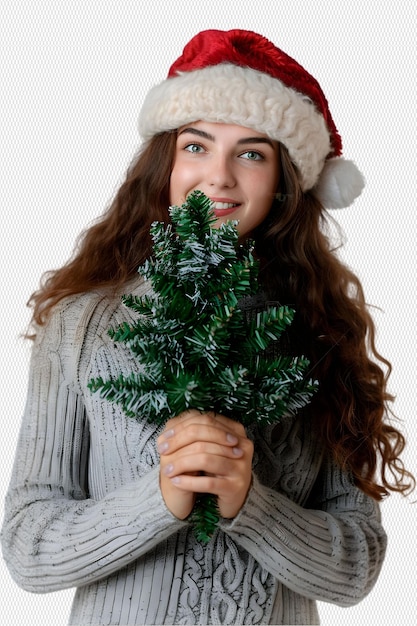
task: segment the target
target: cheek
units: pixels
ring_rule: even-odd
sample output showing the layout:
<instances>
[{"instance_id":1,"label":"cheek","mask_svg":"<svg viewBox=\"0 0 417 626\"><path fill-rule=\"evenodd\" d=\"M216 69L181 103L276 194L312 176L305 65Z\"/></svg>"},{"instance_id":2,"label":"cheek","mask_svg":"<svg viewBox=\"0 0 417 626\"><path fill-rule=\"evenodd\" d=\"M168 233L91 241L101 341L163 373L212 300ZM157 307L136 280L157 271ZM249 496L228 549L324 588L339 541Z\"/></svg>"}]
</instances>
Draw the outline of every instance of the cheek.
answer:
<instances>
[{"instance_id":1,"label":"cheek","mask_svg":"<svg viewBox=\"0 0 417 626\"><path fill-rule=\"evenodd\" d=\"M259 217L260 215L259 224L266 218L270 211L273 204L275 195L278 189L279 180L279 176L275 172L271 172L264 182L264 186L257 187L266 190L258 197Z\"/></svg>"},{"instance_id":2,"label":"cheek","mask_svg":"<svg viewBox=\"0 0 417 626\"><path fill-rule=\"evenodd\" d=\"M174 197L174 189L173 187L172 174L170 178L169 189L169 203L170 205L174 205L175 204Z\"/></svg>"},{"instance_id":3,"label":"cheek","mask_svg":"<svg viewBox=\"0 0 417 626\"><path fill-rule=\"evenodd\" d=\"M246 228L252 230L258 226L266 219L270 212L273 204L274 196L276 190L276 186L268 185L262 194L259 193L259 185L258 188L258 193L255 193L252 197L252 201L250 206L250 210L247 215L246 224Z\"/></svg>"},{"instance_id":4,"label":"cheek","mask_svg":"<svg viewBox=\"0 0 417 626\"><path fill-rule=\"evenodd\" d=\"M171 173L169 189L170 205L179 205L184 202L191 185L190 174L187 169L176 164L175 163Z\"/></svg>"},{"instance_id":5,"label":"cheek","mask_svg":"<svg viewBox=\"0 0 417 626\"><path fill-rule=\"evenodd\" d=\"M253 229L259 226L267 217L271 209L272 202L267 202L269 203L264 202L264 203L261 207L260 203L257 208L250 217L250 228Z\"/></svg>"},{"instance_id":6,"label":"cheek","mask_svg":"<svg viewBox=\"0 0 417 626\"><path fill-rule=\"evenodd\" d=\"M257 211L258 215L262 214L263 218L268 214L272 205L274 199L274 195L277 190L278 182L275 178L272 180L269 178L261 183L258 182L253 189L253 195L254 205L256 205L258 209Z\"/></svg>"},{"instance_id":7,"label":"cheek","mask_svg":"<svg viewBox=\"0 0 417 626\"><path fill-rule=\"evenodd\" d=\"M173 171L170 178L169 195L170 205L180 205L182 202L182 198L184 194L182 192L182 186L180 181L174 171Z\"/></svg>"}]
</instances>

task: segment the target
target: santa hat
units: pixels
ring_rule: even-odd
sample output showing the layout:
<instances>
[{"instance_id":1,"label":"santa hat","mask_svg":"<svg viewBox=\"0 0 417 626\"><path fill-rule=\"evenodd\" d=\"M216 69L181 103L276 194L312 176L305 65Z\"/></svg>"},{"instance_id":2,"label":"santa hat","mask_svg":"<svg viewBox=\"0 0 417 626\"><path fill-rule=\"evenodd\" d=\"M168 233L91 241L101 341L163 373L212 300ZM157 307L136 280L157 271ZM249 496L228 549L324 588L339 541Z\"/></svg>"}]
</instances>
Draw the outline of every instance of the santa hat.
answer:
<instances>
[{"instance_id":1,"label":"santa hat","mask_svg":"<svg viewBox=\"0 0 417 626\"><path fill-rule=\"evenodd\" d=\"M354 163L343 158L341 138L330 113L327 101L317 81L298 63L264 37L253 32L235 29L229 31L209 30L200 32L186 45L182 55L170 68L167 79L153 88L146 97L139 117L139 131L145 141L158 133L176 129L188 123L200 121L235 124L261 132L285 145L297 170L302 191L312 190L326 208L341 208L350 205L361 192L364 186L363 176Z\"/></svg>"}]
</instances>

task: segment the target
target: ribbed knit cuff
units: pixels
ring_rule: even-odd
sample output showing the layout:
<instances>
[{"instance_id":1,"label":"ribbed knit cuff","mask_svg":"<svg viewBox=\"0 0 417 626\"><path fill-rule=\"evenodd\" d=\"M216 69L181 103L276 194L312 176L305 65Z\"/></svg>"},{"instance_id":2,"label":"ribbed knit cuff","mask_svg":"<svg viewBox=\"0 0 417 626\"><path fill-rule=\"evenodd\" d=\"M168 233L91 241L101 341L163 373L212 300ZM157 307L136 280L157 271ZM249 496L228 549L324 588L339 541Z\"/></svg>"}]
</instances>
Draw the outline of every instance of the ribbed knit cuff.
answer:
<instances>
[{"instance_id":1,"label":"ribbed knit cuff","mask_svg":"<svg viewBox=\"0 0 417 626\"><path fill-rule=\"evenodd\" d=\"M229 534L247 538L251 542L258 544L270 544L274 551L281 545L289 547L305 555L312 546L323 554L327 552L330 557L332 551L329 546L329 523L331 516L321 511L311 511L304 509L284 495L271 490L260 483L256 476L253 476L253 482L245 503L237 516L232 520L222 519L220 524L222 529Z\"/></svg>"},{"instance_id":2,"label":"ribbed knit cuff","mask_svg":"<svg viewBox=\"0 0 417 626\"><path fill-rule=\"evenodd\" d=\"M74 586L81 586L105 577L124 567L184 527L188 523L177 519L167 508L159 488L159 467L155 467L139 480L122 486L99 500L69 500L56 497L49 500L45 497L37 499L34 487L26 496L21 491L22 504L27 511L24 520L16 525L12 520L5 526L2 539L5 558L9 563L12 576L20 586L29 591L38 592L52 591ZM30 494L32 504L24 504Z\"/></svg>"},{"instance_id":3,"label":"ribbed knit cuff","mask_svg":"<svg viewBox=\"0 0 417 626\"><path fill-rule=\"evenodd\" d=\"M372 588L382 563L386 541L385 534L380 526L376 504L372 505L369 498L361 507L359 501L366 497L352 486L350 493L341 494L331 501L334 512L304 508L284 495L264 486L254 477L253 484L244 506L233 520L221 520L221 528L237 543L246 550L269 572L293 591L309 598L333 602L343 606L351 606L363 598Z\"/></svg>"}]
</instances>

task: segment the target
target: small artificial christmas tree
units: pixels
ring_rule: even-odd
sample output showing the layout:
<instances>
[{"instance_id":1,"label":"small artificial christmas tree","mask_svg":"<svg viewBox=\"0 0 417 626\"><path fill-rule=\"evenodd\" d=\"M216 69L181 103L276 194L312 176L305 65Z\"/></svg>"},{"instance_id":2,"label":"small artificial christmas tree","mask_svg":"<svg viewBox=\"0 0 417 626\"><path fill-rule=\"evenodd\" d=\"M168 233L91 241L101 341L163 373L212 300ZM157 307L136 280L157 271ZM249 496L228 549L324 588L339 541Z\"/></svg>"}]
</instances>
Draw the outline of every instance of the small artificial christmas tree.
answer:
<instances>
[{"instance_id":1,"label":"small artificial christmas tree","mask_svg":"<svg viewBox=\"0 0 417 626\"><path fill-rule=\"evenodd\" d=\"M239 246L236 222L227 222L217 229L212 226L216 219L211 210L211 202L201 191L193 192L182 207L170 207L171 224L167 226L158 222L152 223L153 255L138 271L150 282L154 293L141 298L131 295L123 296L123 302L138 314L137 321L130 327L126 322L116 330L108 330L114 341L125 343L137 358L139 366L137 371L105 381L101 378L90 381L89 387L93 392L100 391L102 397L120 404L128 416L162 425L169 419L190 408L223 414L246 425L254 423L264 426L278 421L284 416L293 414L309 402L317 386L316 382L307 377L309 362L303 357L282 356L272 359L265 352L270 343L277 340L292 322L294 310L286 306L269 308L247 319L238 302L244 297L256 294L258 290L258 265L251 252L250 242ZM197 499L192 516L197 538L203 542L209 541L219 519L215 496L202 493Z\"/></svg>"}]
</instances>

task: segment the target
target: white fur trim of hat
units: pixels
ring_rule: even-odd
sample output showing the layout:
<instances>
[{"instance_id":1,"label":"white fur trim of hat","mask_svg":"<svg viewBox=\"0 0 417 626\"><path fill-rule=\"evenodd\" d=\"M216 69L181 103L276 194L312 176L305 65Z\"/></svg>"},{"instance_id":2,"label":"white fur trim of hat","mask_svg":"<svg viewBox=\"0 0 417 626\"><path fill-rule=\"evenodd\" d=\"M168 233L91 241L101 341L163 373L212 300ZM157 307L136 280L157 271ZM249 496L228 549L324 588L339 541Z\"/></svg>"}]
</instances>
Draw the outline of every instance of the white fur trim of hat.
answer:
<instances>
[{"instance_id":1,"label":"white fur trim of hat","mask_svg":"<svg viewBox=\"0 0 417 626\"><path fill-rule=\"evenodd\" d=\"M177 62L177 68L174 74L150 90L146 97L139 116L139 131L144 141L161 132L175 130L191 122L200 121L240 125L262 133L286 146L291 159L296 166L301 188L304 192L311 190L326 208L342 208L350 205L360 194L364 186L364 178L353 161L345 160L341 155L341 142L328 111L321 110L308 94L300 92L287 85L271 73L227 62L199 67L190 71L181 71L181 63ZM291 60L307 85L314 80L295 61ZM247 31L228 31L227 33L247 33ZM255 34L269 45L274 46L262 37ZM322 95L325 105L321 104L322 110L328 104ZM340 148L336 149L334 143L340 141ZM273 51L285 54L274 47ZM207 31L216 33L222 31Z\"/></svg>"}]
</instances>

